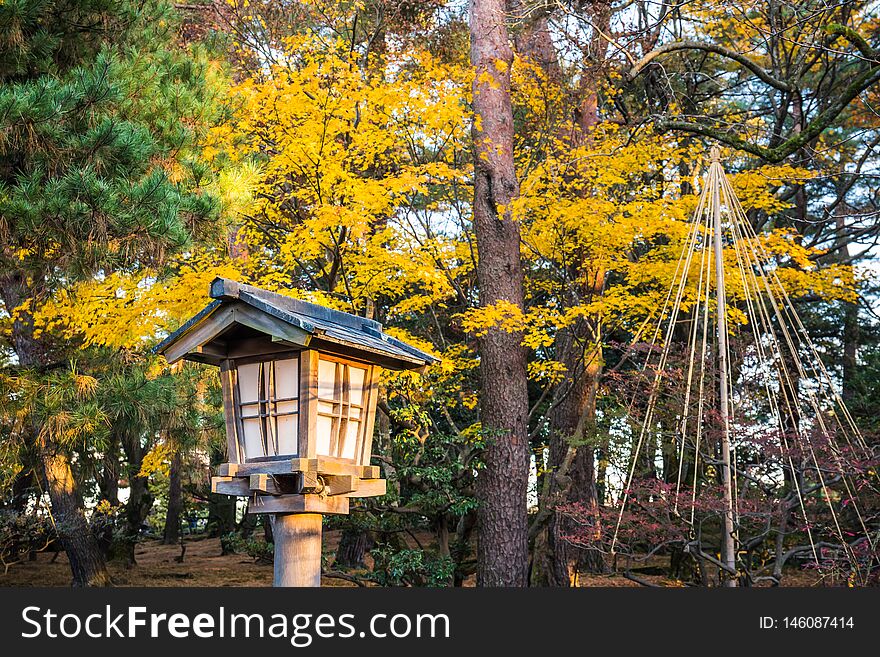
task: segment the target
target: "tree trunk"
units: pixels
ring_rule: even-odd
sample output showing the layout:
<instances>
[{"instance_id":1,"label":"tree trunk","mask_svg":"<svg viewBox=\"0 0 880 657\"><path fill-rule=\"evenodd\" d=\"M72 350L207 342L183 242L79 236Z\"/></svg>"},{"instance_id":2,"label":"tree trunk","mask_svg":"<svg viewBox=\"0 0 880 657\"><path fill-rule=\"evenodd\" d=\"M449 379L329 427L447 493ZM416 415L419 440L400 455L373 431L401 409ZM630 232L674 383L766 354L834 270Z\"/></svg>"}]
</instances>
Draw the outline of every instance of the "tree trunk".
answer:
<instances>
[{"instance_id":1,"label":"tree trunk","mask_svg":"<svg viewBox=\"0 0 880 657\"><path fill-rule=\"evenodd\" d=\"M371 535L366 529L355 527L353 528L347 528L343 530L336 553L334 563L335 567L350 568L364 568L364 556L374 546L374 541Z\"/></svg>"},{"instance_id":2,"label":"tree trunk","mask_svg":"<svg viewBox=\"0 0 880 657\"><path fill-rule=\"evenodd\" d=\"M843 317L842 336L843 347L842 370L842 397L846 403L852 400L852 396L854 379L857 373L858 364L857 359L859 342L861 337L858 317L859 311L858 303L843 301ZM850 258L850 251L849 246L845 244L838 251L838 257L844 262L848 262ZM842 213L836 218L836 227L842 234L846 226L846 215Z\"/></svg>"},{"instance_id":3,"label":"tree trunk","mask_svg":"<svg viewBox=\"0 0 880 657\"><path fill-rule=\"evenodd\" d=\"M580 379L567 405L562 403L551 417L551 430L556 437L556 445L551 445L551 452L556 451L561 459L565 444L573 437L578 443L576 455L569 473L571 483L566 502L581 505L592 513L594 538L598 539L601 534L599 526L600 519L596 487L595 454L596 403L602 369L598 345L586 345L587 353L580 356L588 361L582 364ZM556 559L558 577L565 576L569 582L580 569L589 572L605 572L606 568L601 552L594 549L574 548L560 537L576 532L577 526L567 516L557 516L556 541L561 553ZM579 426L581 433L577 433Z\"/></svg>"},{"instance_id":4,"label":"tree trunk","mask_svg":"<svg viewBox=\"0 0 880 657\"><path fill-rule=\"evenodd\" d=\"M153 504L153 497L149 492L147 478L137 476L141 469L146 450L142 443L139 433L120 432L121 441L127 462L127 477L129 485L129 498L125 507L125 529L123 539L123 545L126 567L130 568L136 565L135 551L141 529Z\"/></svg>"},{"instance_id":5,"label":"tree trunk","mask_svg":"<svg viewBox=\"0 0 880 657\"><path fill-rule=\"evenodd\" d=\"M44 439L40 444L47 489L50 497L53 519L63 548L67 555L72 571L72 586L109 586L111 582L103 554L84 514L83 504L76 485L68 457L49 440Z\"/></svg>"},{"instance_id":6,"label":"tree trunk","mask_svg":"<svg viewBox=\"0 0 880 657\"><path fill-rule=\"evenodd\" d=\"M182 508L182 484L181 479L182 459L179 449L173 456L170 468L169 479L169 491L163 538L163 544L169 545L178 543L180 539L180 527Z\"/></svg>"},{"instance_id":7,"label":"tree trunk","mask_svg":"<svg viewBox=\"0 0 880 657\"><path fill-rule=\"evenodd\" d=\"M601 372L597 324L585 321L572 328L561 331L557 338L556 347L558 356L568 370L563 397L550 414L550 444L548 470L552 473L547 489L548 494L542 496L541 505L548 506L576 503L591 511L595 522L599 523L596 487L594 434L596 415L596 400ZM592 572L604 572L606 566L600 552L574 548L563 537L576 532L577 526L554 508L549 508L548 522L537 535L534 546L532 584L539 586L569 586L579 568ZM570 449L575 450L571 463L564 473L559 472ZM598 523L593 531L598 532Z\"/></svg>"},{"instance_id":8,"label":"tree trunk","mask_svg":"<svg viewBox=\"0 0 880 657\"><path fill-rule=\"evenodd\" d=\"M513 122L510 92L510 68L513 56L505 23L505 3L501 0L472 0L470 7L471 62L474 67L473 100L475 119L472 130L475 157L473 214L478 254L477 274L481 307L523 308L523 273L520 255L520 230L510 213L510 203L519 195L513 156ZM480 501L477 582L481 586L526 586L528 569L527 492L529 464L526 356L520 331L506 331L496 326L490 328L479 343L481 386L481 420L488 444L483 455L484 465L477 478L477 496Z\"/></svg>"},{"instance_id":9,"label":"tree trunk","mask_svg":"<svg viewBox=\"0 0 880 657\"><path fill-rule=\"evenodd\" d=\"M127 527L125 544L126 548L125 554L127 568L136 565L135 551L142 527L153 504L153 497L148 490L148 480L144 477L135 476L129 479L130 487L130 497L126 507L126 515Z\"/></svg>"},{"instance_id":10,"label":"tree trunk","mask_svg":"<svg viewBox=\"0 0 880 657\"><path fill-rule=\"evenodd\" d=\"M109 514L97 514L93 521L98 518L101 524L95 528L99 543L105 558L110 559L113 546L115 524L114 520L119 502L118 494L119 486L119 441L113 440L103 457L102 469L98 481L99 492L102 500L106 502L111 508Z\"/></svg>"},{"instance_id":11,"label":"tree trunk","mask_svg":"<svg viewBox=\"0 0 880 657\"><path fill-rule=\"evenodd\" d=\"M237 530L243 539L249 539L252 535L257 526L259 518L259 514L252 514L244 513L242 520L238 523Z\"/></svg>"},{"instance_id":12,"label":"tree trunk","mask_svg":"<svg viewBox=\"0 0 880 657\"><path fill-rule=\"evenodd\" d=\"M222 536L236 530L236 522L237 498L230 496L213 493L210 493L208 500L208 517L206 530L209 536L214 537Z\"/></svg>"},{"instance_id":13,"label":"tree trunk","mask_svg":"<svg viewBox=\"0 0 880 657\"><path fill-rule=\"evenodd\" d=\"M33 485L33 471L26 466L14 477L11 490L12 495L9 501L9 508L17 515L21 515L26 511L29 500L31 496Z\"/></svg>"},{"instance_id":14,"label":"tree trunk","mask_svg":"<svg viewBox=\"0 0 880 657\"><path fill-rule=\"evenodd\" d=\"M471 538L476 525L476 514L474 510L469 510L458 519L455 537L450 546L450 554L455 565L453 576L453 587L459 587L463 586L465 579L474 572L473 562L471 558Z\"/></svg>"},{"instance_id":15,"label":"tree trunk","mask_svg":"<svg viewBox=\"0 0 880 657\"><path fill-rule=\"evenodd\" d=\"M118 495L119 487L119 442L113 439L111 443L103 457L102 470L98 482L99 490L102 500L106 500L111 506L119 506L119 499Z\"/></svg>"},{"instance_id":16,"label":"tree trunk","mask_svg":"<svg viewBox=\"0 0 880 657\"><path fill-rule=\"evenodd\" d=\"M844 315L843 330L843 340L844 346L842 364L842 398L847 402L852 400L854 379L858 371L858 363L857 359L860 336L860 330L858 318L858 303L844 301L843 306Z\"/></svg>"},{"instance_id":17,"label":"tree trunk","mask_svg":"<svg viewBox=\"0 0 880 657\"><path fill-rule=\"evenodd\" d=\"M38 427L34 426L33 431L46 486L50 499L53 519L60 542L68 557L72 573L74 586L108 586L111 582L103 554L85 516L84 506L72 471L67 453L56 444L51 436L42 435ZM25 368L34 368L44 364L45 354L33 332L33 322L28 312L19 312L12 326L12 342L20 365ZM0 282L0 289L7 312L11 313L25 301L33 296L27 288L21 275L6 275Z\"/></svg>"},{"instance_id":18,"label":"tree trunk","mask_svg":"<svg viewBox=\"0 0 880 657\"><path fill-rule=\"evenodd\" d=\"M271 522L271 518L269 514L261 514L260 516L263 528L264 534L264 539L267 544L274 544L274 536Z\"/></svg>"}]
</instances>

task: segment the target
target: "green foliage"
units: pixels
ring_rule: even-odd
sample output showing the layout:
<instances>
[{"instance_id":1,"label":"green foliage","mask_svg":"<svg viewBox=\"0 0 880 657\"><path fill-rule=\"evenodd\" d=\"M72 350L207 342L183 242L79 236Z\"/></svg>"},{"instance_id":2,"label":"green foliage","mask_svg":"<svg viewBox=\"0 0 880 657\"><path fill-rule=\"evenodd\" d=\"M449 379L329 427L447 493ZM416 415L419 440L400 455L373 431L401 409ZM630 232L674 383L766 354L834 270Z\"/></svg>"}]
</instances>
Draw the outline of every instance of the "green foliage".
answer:
<instances>
[{"instance_id":1,"label":"green foliage","mask_svg":"<svg viewBox=\"0 0 880 657\"><path fill-rule=\"evenodd\" d=\"M439 587L448 585L454 572L454 563L449 556L437 556L425 550L407 549L398 550L386 544L371 551L374 562L373 577L376 582L384 586L416 586Z\"/></svg>"},{"instance_id":2,"label":"green foliage","mask_svg":"<svg viewBox=\"0 0 880 657\"><path fill-rule=\"evenodd\" d=\"M274 543L268 543L261 538L248 537L248 538L243 537L239 532L230 532L220 536L221 546L224 553L244 554L252 558L256 563L269 564L273 563L274 553Z\"/></svg>"},{"instance_id":3,"label":"green foliage","mask_svg":"<svg viewBox=\"0 0 880 657\"><path fill-rule=\"evenodd\" d=\"M56 538L56 533L50 518L41 514L16 514L3 511L0 515L0 565L4 570L14 563L28 558L29 553L42 551L48 548Z\"/></svg>"},{"instance_id":4,"label":"green foliage","mask_svg":"<svg viewBox=\"0 0 880 657\"><path fill-rule=\"evenodd\" d=\"M0 255L0 272L23 272L38 291L100 270L126 268L138 263L161 261L165 254L187 245L192 229L215 215L215 201L200 190L206 171L193 159L199 125L211 116L215 92L208 78L208 62L202 52L186 52L174 46L169 7L161 3L90 2L74 3L16 2L0 5L0 25L8 24L14 33L0 43L0 62L10 63L0 78L0 208L0 232L6 247ZM79 15L86 25L104 25L93 32L77 31L73 17ZM57 18L64 8L71 22ZM49 25L61 33L48 34Z\"/></svg>"}]
</instances>

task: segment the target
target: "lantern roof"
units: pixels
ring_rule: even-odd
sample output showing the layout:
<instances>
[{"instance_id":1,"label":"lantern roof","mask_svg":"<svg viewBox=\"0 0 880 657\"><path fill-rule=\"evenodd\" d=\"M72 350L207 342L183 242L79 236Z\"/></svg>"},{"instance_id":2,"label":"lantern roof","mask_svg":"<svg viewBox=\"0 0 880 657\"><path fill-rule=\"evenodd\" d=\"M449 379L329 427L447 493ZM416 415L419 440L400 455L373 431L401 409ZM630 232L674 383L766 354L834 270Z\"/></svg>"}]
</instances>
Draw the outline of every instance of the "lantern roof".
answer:
<instances>
[{"instance_id":1,"label":"lantern roof","mask_svg":"<svg viewBox=\"0 0 880 657\"><path fill-rule=\"evenodd\" d=\"M156 347L155 351L163 355L172 363L182 358L217 365L229 358L266 355L292 349L314 348L320 351L347 357L359 358L395 370L421 369L439 359L383 332L380 322L314 304L225 278L217 278L210 285L210 295L214 300Z\"/></svg>"}]
</instances>

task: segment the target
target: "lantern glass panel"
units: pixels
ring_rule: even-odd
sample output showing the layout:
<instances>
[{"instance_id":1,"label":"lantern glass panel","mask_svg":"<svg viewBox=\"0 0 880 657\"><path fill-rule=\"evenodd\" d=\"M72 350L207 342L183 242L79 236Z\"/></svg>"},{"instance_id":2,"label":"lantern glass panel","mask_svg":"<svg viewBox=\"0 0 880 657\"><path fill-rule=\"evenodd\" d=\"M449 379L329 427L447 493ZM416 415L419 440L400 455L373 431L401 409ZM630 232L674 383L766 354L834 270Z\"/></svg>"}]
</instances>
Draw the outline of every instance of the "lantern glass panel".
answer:
<instances>
[{"instance_id":1,"label":"lantern glass panel","mask_svg":"<svg viewBox=\"0 0 880 657\"><path fill-rule=\"evenodd\" d=\"M365 390L368 372L367 368L352 364L319 358L318 369L318 394L316 431L316 454L354 460L358 458L358 450L362 437L364 414Z\"/></svg>"},{"instance_id":2,"label":"lantern glass panel","mask_svg":"<svg viewBox=\"0 0 880 657\"><path fill-rule=\"evenodd\" d=\"M336 388L338 363L321 359L319 359L318 370L318 395L319 399L336 399L338 394Z\"/></svg>"},{"instance_id":3,"label":"lantern glass panel","mask_svg":"<svg viewBox=\"0 0 880 657\"><path fill-rule=\"evenodd\" d=\"M278 454L285 454L296 455L298 452L298 417L295 413L291 415L280 416L277 418L278 436Z\"/></svg>"},{"instance_id":4,"label":"lantern glass panel","mask_svg":"<svg viewBox=\"0 0 880 657\"><path fill-rule=\"evenodd\" d=\"M354 459L356 455L357 442L360 431L360 422L349 419L346 425L346 434L342 449L342 453L341 455L343 458Z\"/></svg>"},{"instance_id":5,"label":"lantern glass panel","mask_svg":"<svg viewBox=\"0 0 880 657\"><path fill-rule=\"evenodd\" d=\"M329 455L331 448L331 441L333 433L333 425L334 419L329 416L319 414L317 419L316 428L317 433L316 448L317 454L324 455Z\"/></svg>"},{"instance_id":6,"label":"lantern glass panel","mask_svg":"<svg viewBox=\"0 0 880 657\"><path fill-rule=\"evenodd\" d=\"M366 369L350 366L348 369L348 374L350 389L349 398L352 405L359 407L362 406L364 385L367 372Z\"/></svg>"},{"instance_id":7,"label":"lantern glass panel","mask_svg":"<svg viewBox=\"0 0 880 657\"><path fill-rule=\"evenodd\" d=\"M261 363L252 363L244 365L238 367L238 377L240 398L242 405L252 402L258 402L260 394L260 372L262 365Z\"/></svg>"},{"instance_id":8,"label":"lantern glass panel","mask_svg":"<svg viewBox=\"0 0 880 657\"><path fill-rule=\"evenodd\" d=\"M239 401L237 412L242 434L241 439L246 459L269 456L286 455L296 456L298 451L299 393L299 362L297 357L239 365L237 378Z\"/></svg>"},{"instance_id":9,"label":"lantern glass panel","mask_svg":"<svg viewBox=\"0 0 880 657\"><path fill-rule=\"evenodd\" d=\"M242 423L244 434L244 449L247 457L264 456L265 452L261 427L261 419L258 417L243 419Z\"/></svg>"},{"instance_id":10,"label":"lantern glass panel","mask_svg":"<svg viewBox=\"0 0 880 657\"><path fill-rule=\"evenodd\" d=\"M279 400L284 399L297 399L299 392L299 376L298 359L294 358L283 360L275 361L275 380L276 396Z\"/></svg>"}]
</instances>

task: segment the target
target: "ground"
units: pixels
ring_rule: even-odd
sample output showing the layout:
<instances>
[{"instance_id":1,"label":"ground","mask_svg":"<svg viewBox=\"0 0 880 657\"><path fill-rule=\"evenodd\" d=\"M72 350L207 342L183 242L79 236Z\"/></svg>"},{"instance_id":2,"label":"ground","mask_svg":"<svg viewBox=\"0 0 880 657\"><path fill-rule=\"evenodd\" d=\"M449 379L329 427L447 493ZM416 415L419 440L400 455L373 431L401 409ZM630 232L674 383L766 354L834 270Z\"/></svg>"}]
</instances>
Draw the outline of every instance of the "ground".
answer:
<instances>
[{"instance_id":1,"label":"ground","mask_svg":"<svg viewBox=\"0 0 880 657\"><path fill-rule=\"evenodd\" d=\"M253 559L243 554L221 555L220 539L195 537L185 541L186 549L183 561L178 561L182 551L180 545L163 545L157 540L146 540L139 544L136 553L137 565L127 570L121 561L111 561L109 566L114 584L119 586L186 587L230 586L235 587L267 587L272 585L273 571L271 565L255 563ZM36 560L12 564L4 575L0 569L0 586L68 586L70 582L70 570L64 553L43 552L36 555ZM581 575L577 581L577 586L636 587L641 585L619 574L611 575ZM814 573L792 570L786 573L785 586L810 586L821 585ZM638 572L637 576L643 580L659 586L682 586L661 575L653 574L650 567L648 573ZM334 553L339 537L339 531L329 531L325 533L324 546L326 554ZM324 576L322 586L355 586L350 581ZM473 586L472 577L465 585ZM649 566L662 566L659 561Z\"/></svg>"}]
</instances>

